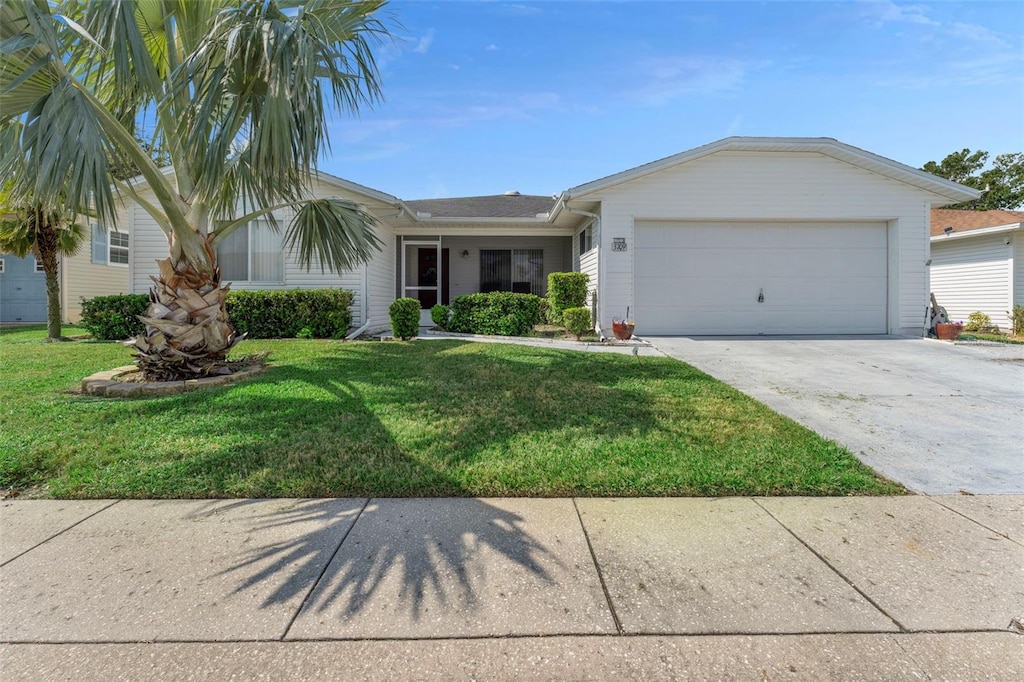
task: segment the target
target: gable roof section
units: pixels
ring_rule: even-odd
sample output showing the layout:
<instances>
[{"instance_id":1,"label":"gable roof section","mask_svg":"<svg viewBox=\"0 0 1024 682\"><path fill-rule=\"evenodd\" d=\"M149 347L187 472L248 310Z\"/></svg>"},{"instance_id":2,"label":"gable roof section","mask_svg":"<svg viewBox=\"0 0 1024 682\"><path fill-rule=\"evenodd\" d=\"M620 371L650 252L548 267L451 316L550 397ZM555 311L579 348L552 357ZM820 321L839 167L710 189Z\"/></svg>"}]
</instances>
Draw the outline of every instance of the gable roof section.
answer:
<instances>
[{"instance_id":1,"label":"gable roof section","mask_svg":"<svg viewBox=\"0 0 1024 682\"><path fill-rule=\"evenodd\" d=\"M566 201L584 196L716 153L730 151L783 152L807 152L818 153L850 164L949 199L950 203L967 201L980 197L979 191L840 142L832 138L730 137L566 190L562 195Z\"/></svg>"},{"instance_id":2,"label":"gable roof section","mask_svg":"<svg viewBox=\"0 0 1024 682\"><path fill-rule=\"evenodd\" d=\"M428 214L432 218L523 218L536 220L539 214L548 214L556 203L556 199L549 196L510 194L481 196L418 200L406 201L406 205L417 214Z\"/></svg>"},{"instance_id":3,"label":"gable roof section","mask_svg":"<svg viewBox=\"0 0 1024 682\"><path fill-rule=\"evenodd\" d=\"M984 230L989 231L993 228L1019 229L1024 221L1024 211L994 210L981 211L950 209L931 209L931 237L947 237L945 230L948 226L954 229L948 236Z\"/></svg>"}]
</instances>

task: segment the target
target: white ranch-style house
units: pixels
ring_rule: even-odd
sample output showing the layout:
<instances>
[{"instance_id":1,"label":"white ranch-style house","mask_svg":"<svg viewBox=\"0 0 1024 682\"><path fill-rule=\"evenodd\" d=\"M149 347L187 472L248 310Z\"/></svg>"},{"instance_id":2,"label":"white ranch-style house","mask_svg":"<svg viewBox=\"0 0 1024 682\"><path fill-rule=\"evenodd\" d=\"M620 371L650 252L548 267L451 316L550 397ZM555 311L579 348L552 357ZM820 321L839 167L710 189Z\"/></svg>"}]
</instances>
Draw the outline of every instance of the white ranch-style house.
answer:
<instances>
[{"instance_id":1,"label":"white ranch-style house","mask_svg":"<svg viewBox=\"0 0 1024 682\"><path fill-rule=\"evenodd\" d=\"M389 328L388 305L399 296L420 299L425 323L431 306L465 293L500 290L545 294L548 273L573 270L588 273L599 326L606 330L629 310L638 334L733 335L786 334L924 334L928 300L929 218L932 207L977 198L977 191L829 138L756 138L732 137L572 188L554 196L530 196L512 192L492 196L408 201L321 172L313 191L320 196L337 196L358 202L380 220L379 237L386 246L362 267L340 274L302 268L291 254L283 252L281 236L257 220L222 243L219 254L223 277L237 289L344 287L355 292L354 325L372 332ZM128 288L133 293L148 292L158 259L166 257L166 238L140 206L128 205L124 231L129 235Z\"/></svg>"}]
</instances>

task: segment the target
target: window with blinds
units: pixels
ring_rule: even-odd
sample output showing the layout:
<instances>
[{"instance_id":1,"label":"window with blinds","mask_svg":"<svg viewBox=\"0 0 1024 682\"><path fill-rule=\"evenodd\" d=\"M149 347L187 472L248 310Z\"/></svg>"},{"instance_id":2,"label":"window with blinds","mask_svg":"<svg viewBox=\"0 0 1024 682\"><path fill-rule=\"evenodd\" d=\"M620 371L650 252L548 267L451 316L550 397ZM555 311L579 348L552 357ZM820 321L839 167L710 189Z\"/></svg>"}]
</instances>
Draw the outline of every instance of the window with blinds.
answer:
<instances>
[{"instance_id":1,"label":"window with blinds","mask_svg":"<svg viewBox=\"0 0 1024 682\"><path fill-rule=\"evenodd\" d=\"M480 291L484 293L495 291L508 291L544 295L543 256L543 249L501 249L487 250L480 250Z\"/></svg>"},{"instance_id":2,"label":"window with blinds","mask_svg":"<svg viewBox=\"0 0 1024 682\"><path fill-rule=\"evenodd\" d=\"M282 236L280 232L275 232L267 222L257 220L235 230L220 242L217 249L217 256L223 280L234 282L251 282L280 283L284 281L284 265Z\"/></svg>"}]
</instances>

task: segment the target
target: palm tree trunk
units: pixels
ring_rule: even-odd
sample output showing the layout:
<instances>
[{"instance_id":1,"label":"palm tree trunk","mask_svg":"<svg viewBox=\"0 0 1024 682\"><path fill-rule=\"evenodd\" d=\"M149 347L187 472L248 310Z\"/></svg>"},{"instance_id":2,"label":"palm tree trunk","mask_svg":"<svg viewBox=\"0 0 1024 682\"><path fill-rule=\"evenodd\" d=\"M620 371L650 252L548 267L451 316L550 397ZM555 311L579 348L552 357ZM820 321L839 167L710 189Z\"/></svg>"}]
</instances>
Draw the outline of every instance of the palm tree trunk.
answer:
<instances>
[{"instance_id":1,"label":"palm tree trunk","mask_svg":"<svg viewBox=\"0 0 1024 682\"><path fill-rule=\"evenodd\" d=\"M215 264L215 256L207 238L198 234L213 265L212 273L202 272L183 259L173 261L169 258L158 262L161 275L152 277L155 285L150 291L150 306L140 319L145 325L144 331L133 342L136 349L136 360L145 377L151 381L175 381L229 373L226 363L227 352L240 340L228 321L225 300L229 287L220 285L220 273Z\"/></svg>"},{"instance_id":2,"label":"palm tree trunk","mask_svg":"<svg viewBox=\"0 0 1024 682\"><path fill-rule=\"evenodd\" d=\"M44 217L41 210L36 209L34 218L36 222L36 233L35 256L43 266L47 299L47 341L58 341L62 339L62 314L60 296L58 255L59 241L57 230Z\"/></svg>"}]
</instances>

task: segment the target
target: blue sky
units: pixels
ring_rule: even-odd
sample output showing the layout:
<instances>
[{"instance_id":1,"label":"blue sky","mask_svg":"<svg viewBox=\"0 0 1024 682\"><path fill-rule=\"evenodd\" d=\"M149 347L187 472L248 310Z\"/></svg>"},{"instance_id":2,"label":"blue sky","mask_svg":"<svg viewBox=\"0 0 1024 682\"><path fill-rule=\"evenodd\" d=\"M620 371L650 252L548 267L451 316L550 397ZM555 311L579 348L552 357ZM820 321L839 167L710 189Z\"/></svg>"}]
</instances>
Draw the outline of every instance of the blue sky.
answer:
<instances>
[{"instance_id":1,"label":"blue sky","mask_svg":"<svg viewBox=\"0 0 1024 682\"><path fill-rule=\"evenodd\" d=\"M732 135L759 136L828 136L916 167L965 147L999 153L1024 150L1024 3L1018 2L624 2L461 2L433 0L389 4L399 39L377 49L386 101L356 118L332 121L332 154L321 163L322 170L407 199L494 194L513 189L532 194L548 194Z\"/></svg>"}]
</instances>

